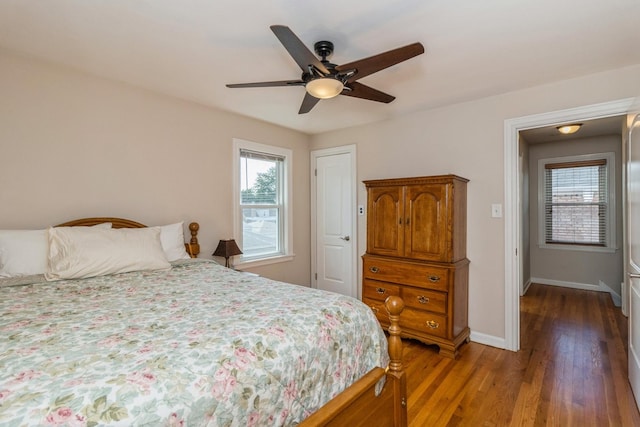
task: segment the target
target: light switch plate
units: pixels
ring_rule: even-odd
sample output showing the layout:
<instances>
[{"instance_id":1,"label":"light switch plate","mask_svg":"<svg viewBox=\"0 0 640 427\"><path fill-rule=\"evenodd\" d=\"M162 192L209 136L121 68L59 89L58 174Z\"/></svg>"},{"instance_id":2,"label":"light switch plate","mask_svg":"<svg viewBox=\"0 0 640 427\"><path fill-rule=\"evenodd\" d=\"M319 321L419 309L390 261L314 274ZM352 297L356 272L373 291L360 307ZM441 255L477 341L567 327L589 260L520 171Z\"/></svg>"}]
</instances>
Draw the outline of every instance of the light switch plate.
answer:
<instances>
[{"instance_id":1,"label":"light switch plate","mask_svg":"<svg viewBox=\"0 0 640 427\"><path fill-rule=\"evenodd\" d=\"M491 207L491 213L493 218L501 218L502 216L502 205L500 204L492 204Z\"/></svg>"}]
</instances>

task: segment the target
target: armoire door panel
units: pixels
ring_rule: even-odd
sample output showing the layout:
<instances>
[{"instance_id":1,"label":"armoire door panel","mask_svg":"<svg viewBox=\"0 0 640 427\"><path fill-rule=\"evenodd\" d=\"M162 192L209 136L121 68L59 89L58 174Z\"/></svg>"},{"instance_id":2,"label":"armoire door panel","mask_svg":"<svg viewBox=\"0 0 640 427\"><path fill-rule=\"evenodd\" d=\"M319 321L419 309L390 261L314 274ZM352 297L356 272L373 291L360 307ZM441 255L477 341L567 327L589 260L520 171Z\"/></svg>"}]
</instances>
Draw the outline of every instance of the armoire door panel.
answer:
<instances>
[{"instance_id":1,"label":"armoire door panel","mask_svg":"<svg viewBox=\"0 0 640 427\"><path fill-rule=\"evenodd\" d=\"M442 185L417 185L415 186L407 186L405 190L405 256L410 258L437 261L446 261L448 256L447 246L449 227L447 211L447 187Z\"/></svg>"},{"instance_id":2,"label":"armoire door panel","mask_svg":"<svg viewBox=\"0 0 640 427\"><path fill-rule=\"evenodd\" d=\"M369 190L368 199L368 221L372 224L368 225L367 240L367 252L375 254L391 256L403 256L404 249L403 218L403 206L402 201L403 191L402 187L377 187Z\"/></svg>"}]
</instances>

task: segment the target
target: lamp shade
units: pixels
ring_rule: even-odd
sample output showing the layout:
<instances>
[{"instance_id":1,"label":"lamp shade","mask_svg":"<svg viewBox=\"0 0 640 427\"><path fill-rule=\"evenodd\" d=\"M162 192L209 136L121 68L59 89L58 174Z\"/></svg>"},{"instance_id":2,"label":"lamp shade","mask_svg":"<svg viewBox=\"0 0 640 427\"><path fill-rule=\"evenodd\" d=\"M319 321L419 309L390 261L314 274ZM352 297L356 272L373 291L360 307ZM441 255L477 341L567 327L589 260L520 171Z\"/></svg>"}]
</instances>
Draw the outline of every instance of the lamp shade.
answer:
<instances>
[{"instance_id":1,"label":"lamp shade","mask_svg":"<svg viewBox=\"0 0 640 427\"><path fill-rule=\"evenodd\" d=\"M306 91L311 95L319 99L327 99L332 98L339 95L342 91L344 87L342 82L336 78L328 77L322 77L324 78L319 78L309 81L306 85Z\"/></svg>"},{"instance_id":2,"label":"lamp shade","mask_svg":"<svg viewBox=\"0 0 640 427\"><path fill-rule=\"evenodd\" d=\"M560 133L565 134L572 134L576 132L581 128L582 124L577 123L579 124L572 124L560 126L557 127L557 129Z\"/></svg>"},{"instance_id":3,"label":"lamp shade","mask_svg":"<svg viewBox=\"0 0 640 427\"><path fill-rule=\"evenodd\" d=\"M234 239L230 239L226 240L220 240L216 249L213 254L213 256L225 257L225 266L229 268L229 257L237 255L242 254L242 252L238 246Z\"/></svg>"}]
</instances>

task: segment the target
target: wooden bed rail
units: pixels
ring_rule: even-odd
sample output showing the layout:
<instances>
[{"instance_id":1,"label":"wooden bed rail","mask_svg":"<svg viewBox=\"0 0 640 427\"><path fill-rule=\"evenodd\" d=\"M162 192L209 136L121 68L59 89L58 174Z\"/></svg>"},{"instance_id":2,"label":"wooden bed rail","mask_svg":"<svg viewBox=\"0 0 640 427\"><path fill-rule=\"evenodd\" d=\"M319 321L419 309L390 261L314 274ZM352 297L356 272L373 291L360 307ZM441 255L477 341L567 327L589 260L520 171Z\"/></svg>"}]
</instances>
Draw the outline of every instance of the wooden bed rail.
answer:
<instances>
[{"instance_id":1,"label":"wooden bed rail","mask_svg":"<svg viewBox=\"0 0 640 427\"><path fill-rule=\"evenodd\" d=\"M385 427L406 427L408 423L407 418L407 406L406 375L403 370L402 359L402 342L400 336L401 331L399 325L400 315L405 306L401 297L391 296L385 302L385 306L389 314L390 322L388 343L389 347L390 362L386 370L382 368L375 368L343 392L299 424L300 427L318 427L333 426L366 427L370 426ZM382 392L376 397L375 388L378 383L386 374L386 381Z\"/></svg>"},{"instance_id":2,"label":"wooden bed rail","mask_svg":"<svg viewBox=\"0 0 640 427\"><path fill-rule=\"evenodd\" d=\"M111 223L113 228L144 228L148 226L132 220L114 217L90 217L69 221L55 226L57 227L86 226L92 226L107 222ZM196 258L200 252L200 248L197 236L199 225L197 222L191 222L189 226L191 237L189 242L185 243L185 249L191 258Z\"/></svg>"}]
</instances>

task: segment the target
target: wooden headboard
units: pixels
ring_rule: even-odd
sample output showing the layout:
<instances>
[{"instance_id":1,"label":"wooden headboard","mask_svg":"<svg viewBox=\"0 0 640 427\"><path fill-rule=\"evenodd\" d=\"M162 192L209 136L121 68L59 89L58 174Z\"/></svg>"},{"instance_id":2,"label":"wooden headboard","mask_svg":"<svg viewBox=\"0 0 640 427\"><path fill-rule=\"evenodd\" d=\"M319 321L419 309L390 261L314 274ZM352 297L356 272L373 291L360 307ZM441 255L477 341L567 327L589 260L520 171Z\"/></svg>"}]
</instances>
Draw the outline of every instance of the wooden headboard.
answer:
<instances>
[{"instance_id":1,"label":"wooden headboard","mask_svg":"<svg viewBox=\"0 0 640 427\"><path fill-rule=\"evenodd\" d=\"M55 227L70 226L92 226L107 222L111 222L113 228L144 228L148 226L132 220L112 217L92 217L90 218L86 218L78 219L59 224ZM185 243L185 247L187 252L192 258L196 258L200 252L200 249L197 236L199 225L196 221L189 224L189 228L191 235L190 241Z\"/></svg>"}]
</instances>

